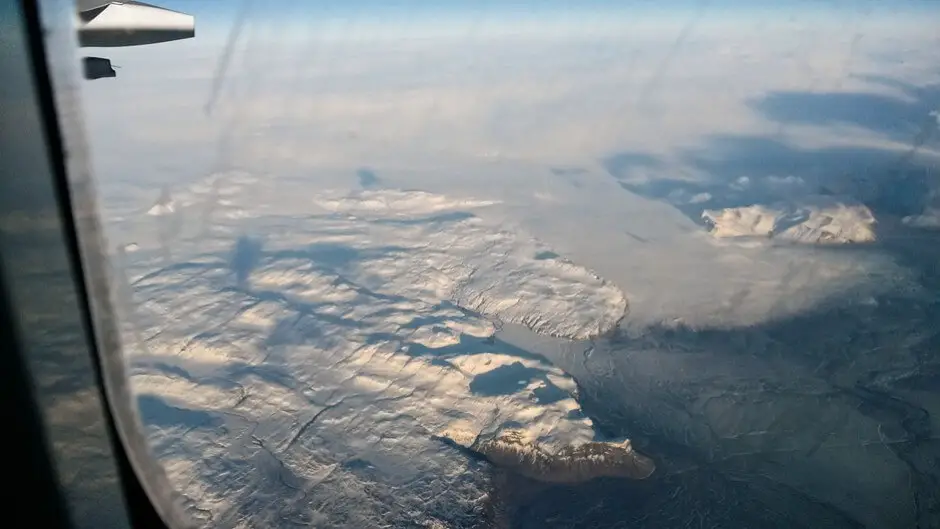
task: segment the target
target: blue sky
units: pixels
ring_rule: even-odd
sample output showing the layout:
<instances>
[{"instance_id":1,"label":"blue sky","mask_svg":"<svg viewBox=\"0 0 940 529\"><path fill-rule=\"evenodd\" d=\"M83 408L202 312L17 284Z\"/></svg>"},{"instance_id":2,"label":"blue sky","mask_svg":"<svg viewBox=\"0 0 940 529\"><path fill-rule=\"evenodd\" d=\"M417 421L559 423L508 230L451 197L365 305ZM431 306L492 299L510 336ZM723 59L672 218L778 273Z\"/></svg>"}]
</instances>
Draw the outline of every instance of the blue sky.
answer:
<instances>
[{"instance_id":1,"label":"blue sky","mask_svg":"<svg viewBox=\"0 0 940 529\"><path fill-rule=\"evenodd\" d=\"M785 2L730 0L676 0L657 2L650 0L618 1L611 0L567 1L416 1L359 0L316 2L296 1L286 2L199 0L164 0L160 5L195 15L201 36L208 38L220 35L230 29L242 9L251 10L250 20L256 24L275 24L286 32L293 28L310 31L326 29L330 31L371 30L377 32L429 32L437 34L452 32L531 31L533 26L542 31L599 31L603 28L626 31L640 23L683 23L694 17L728 22L734 25L778 23L783 20L810 25L823 23L848 24L863 20L882 25L935 15L940 23L940 3L923 0L901 0L889 2L842 0L820 1L804 0Z\"/></svg>"}]
</instances>

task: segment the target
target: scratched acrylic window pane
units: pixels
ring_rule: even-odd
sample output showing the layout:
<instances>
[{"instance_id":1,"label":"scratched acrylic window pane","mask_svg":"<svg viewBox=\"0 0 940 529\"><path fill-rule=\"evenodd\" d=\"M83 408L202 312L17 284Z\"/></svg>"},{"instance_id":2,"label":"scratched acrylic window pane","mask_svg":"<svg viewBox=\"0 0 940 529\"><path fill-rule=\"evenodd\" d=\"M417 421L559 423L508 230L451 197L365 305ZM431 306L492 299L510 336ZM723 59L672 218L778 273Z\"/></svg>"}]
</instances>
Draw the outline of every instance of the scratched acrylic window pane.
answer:
<instances>
[{"instance_id":1,"label":"scratched acrylic window pane","mask_svg":"<svg viewBox=\"0 0 940 529\"><path fill-rule=\"evenodd\" d=\"M746 2L234 2L167 0L161 5L195 16L195 37L149 45L89 50L84 96L105 228L112 248L129 373L153 450L196 518L215 527L781 527L935 527L940 525L940 443L933 429L940 414L939 187L940 6L922 1ZM105 7L98 38L131 19L133 4ZM179 30L169 15L147 38Z\"/></svg>"}]
</instances>

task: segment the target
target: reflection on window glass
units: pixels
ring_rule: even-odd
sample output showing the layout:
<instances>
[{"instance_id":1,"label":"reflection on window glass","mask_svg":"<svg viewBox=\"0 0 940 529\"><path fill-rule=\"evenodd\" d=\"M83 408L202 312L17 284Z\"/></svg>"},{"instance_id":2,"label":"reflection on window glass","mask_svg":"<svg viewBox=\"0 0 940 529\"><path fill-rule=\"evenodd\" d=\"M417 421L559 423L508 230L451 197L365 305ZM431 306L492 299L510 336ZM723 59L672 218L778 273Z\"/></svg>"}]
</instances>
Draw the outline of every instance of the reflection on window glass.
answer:
<instances>
[{"instance_id":1,"label":"reflection on window glass","mask_svg":"<svg viewBox=\"0 0 940 529\"><path fill-rule=\"evenodd\" d=\"M223 2L166 0L160 6L184 13L145 12L131 47L92 48L115 36L106 29L139 6L111 4L88 22L84 98L104 224L111 249L130 380L152 449L199 524L214 527L621 527L902 528L939 526L940 286L940 134L939 6L921 1L744 2L732 1L605 2Z\"/></svg>"}]
</instances>

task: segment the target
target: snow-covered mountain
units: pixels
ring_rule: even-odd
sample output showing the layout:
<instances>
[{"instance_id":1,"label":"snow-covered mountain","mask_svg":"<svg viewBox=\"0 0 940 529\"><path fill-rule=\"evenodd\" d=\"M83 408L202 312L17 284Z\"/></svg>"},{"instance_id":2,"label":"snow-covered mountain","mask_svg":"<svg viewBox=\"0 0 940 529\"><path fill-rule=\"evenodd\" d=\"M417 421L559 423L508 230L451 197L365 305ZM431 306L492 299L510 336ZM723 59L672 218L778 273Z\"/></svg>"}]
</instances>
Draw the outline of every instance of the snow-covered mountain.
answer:
<instances>
[{"instance_id":1,"label":"snow-covered mountain","mask_svg":"<svg viewBox=\"0 0 940 529\"><path fill-rule=\"evenodd\" d=\"M467 447L484 455L493 463L516 471L523 475L548 482L574 483L581 482L601 476L623 477L641 479L650 476L655 469L654 462L634 451L629 440L618 443L591 442L578 445L569 445L554 453L543 450L531 436L531 431L524 429L503 431L498 437L486 438L478 437ZM466 436L459 435L455 439L470 439Z\"/></svg>"},{"instance_id":2,"label":"snow-covered mountain","mask_svg":"<svg viewBox=\"0 0 940 529\"><path fill-rule=\"evenodd\" d=\"M163 187L159 196L147 211L147 215L160 217L163 216L170 216L177 211L177 203L172 196L168 187Z\"/></svg>"},{"instance_id":3,"label":"snow-covered mountain","mask_svg":"<svg viewBox=\"0 0 940 529\"><path fill-rule=\"evenodd\" d=\"M371 527L383 523L447 527L478 515L487 502L486 474L472 471L477 462L452 445L476 451L492 463L547 482L579 482L599 476L648 477L656 466L623 439L604 439L580 409L576 383L569 375L539 357L495 338L502 321L524 325L536 333L573 339L591 338L609 330L622 318L628 305L622 291L583 267L565 260L520 230L490 224L470 211L488 203L413 191L370 191L309 197L310 214L243 213L234 197L219 204L225 183L175 192L181 218L214 216L209 235L173 240L173 261L165 261L165 252L141 242L136 253L122 253L126 315L131 379L155 450L174 484L189 500L192 512L218 526L264 526L288 520L315 526Z\"/></svg>"},{"instance_id":4,"label":"snow-covered mountain","mask_svg":"<svg viewBox=\"0 0 940 529\"><path fill-rule=\"evenodd\" d=\"M719 238L736 237L765 237L812 244L835 244L861 242L870 242L876 239L874 215L866 206L856 201L825 196L802 197L798 203L778 203L770 205L754 205L703 211L702 218L709 227L712 235Z\"/></svg>"}]
</instances>

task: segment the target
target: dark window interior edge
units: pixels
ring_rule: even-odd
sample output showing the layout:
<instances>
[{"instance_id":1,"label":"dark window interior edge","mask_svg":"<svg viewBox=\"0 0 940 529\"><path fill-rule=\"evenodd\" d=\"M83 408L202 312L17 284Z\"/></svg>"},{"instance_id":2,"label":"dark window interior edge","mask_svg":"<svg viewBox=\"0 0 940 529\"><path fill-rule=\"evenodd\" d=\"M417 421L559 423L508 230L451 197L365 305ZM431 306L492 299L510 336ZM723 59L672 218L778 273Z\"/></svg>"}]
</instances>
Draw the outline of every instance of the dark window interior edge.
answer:
<instances>
[{"instance_id":1,"label":"dark window interior edge","mask_svg":"<svg viewBox=\"0 0 940 529\"><path fill-rule=\"evenodd\" d=\"M81 520L70 519L68 506L69 486L80 487L80 482L65 484L56 467L49 422L36 391L36 380L43 375L36 372L36 364L26 355L30 352L24 344L31 329L23 323L11 292L15 276L7 265L0 272L0 344L4 349L7 365L0 373L5 408L12 430L5 437L9 454L28 466L17 472L4 517L4 526L16 527L22 525L49 528L70 528L84 526ZM14 178L48 179L54 196L42 197L57 208L55 231L60 231L68 246L64 250L68 256L71 283L82 309L81 320L87 337L94 336L93 319L79 251L79 235L75 229L74 205L70 196L64 144L63 133L57 112L50 61L56 57L50 54L42 17L50 4L70 4L62 1L41 5L35 0L21 0L4 6L7 30L13 28L7 38L22 37L20 51L7 49L9 60L3 60L3 79L31 79L37 106L28 116L41 121L42 134L19 140L37 142L48 156L48 172L17 176L6 163L8 157L0 156L0 172L3 176L0 192L11 191L6 186L15 186ZM103 411L115 467L119 470L119 485L124 505L95 505L93 509L127 510L132 527L151 528L166 527L134 469L128 449L122 444L112 402ZM103 379L105 367L92 339L73 349L86 355L85 364L92 366L99 396L107 402L108 396ZM10 262L9 254L16 249L0 244L0 265ZM73 50L52 50L64 60L71 59ZM0 112L0 120L7 121L11 112ZM17 126L12 121L0 124L3 128ZM0 144L0 151L17 146Z\"/></svg>"}]
</instances>

